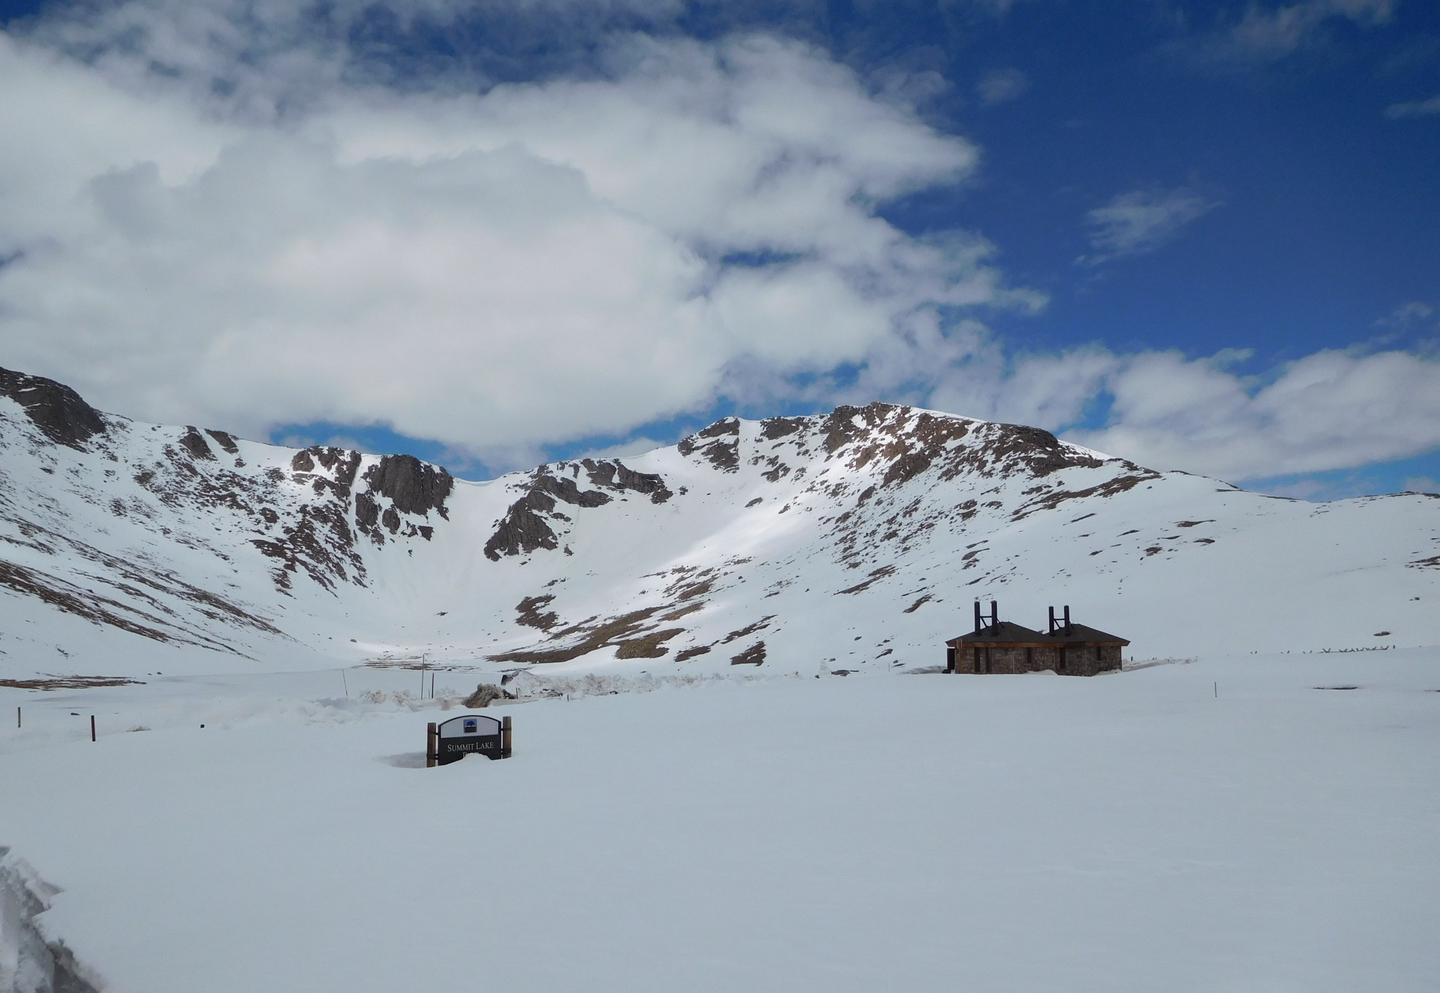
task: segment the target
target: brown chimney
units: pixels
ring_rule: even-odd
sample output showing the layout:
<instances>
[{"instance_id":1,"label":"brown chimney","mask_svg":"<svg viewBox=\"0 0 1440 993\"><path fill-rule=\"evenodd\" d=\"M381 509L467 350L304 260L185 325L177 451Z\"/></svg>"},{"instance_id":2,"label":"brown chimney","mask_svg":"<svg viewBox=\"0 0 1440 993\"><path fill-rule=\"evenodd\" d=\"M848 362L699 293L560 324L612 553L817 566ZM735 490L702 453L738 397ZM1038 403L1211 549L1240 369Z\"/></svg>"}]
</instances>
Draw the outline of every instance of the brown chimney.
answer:
<instances>
[{"instance_id":1,"label":"brown chimney","mask_svg":"<svg viewBox=\"0 0 1440 993\"><path fill-rule=\"evenodd\" d=\"M1064 630L1067 637L1073 633L1071 624L1070 609L1069 605L1065 605L1063 609Z\"/></svg>"},{"instance_id":2,"label":"brown chimney","mask_svg":"<svg viewBox=\"0 0 1440 993\"><path fill-rule=\"evenodd\" d=\"M982 617L980 600L976 599L974 603L974 631L977 635L981 633L982 627Z\"/></svg>"},{"instance_id":3,"label":"brown chimney","mask_svg":"<svg viewBox=\"0 0 1440 993\"><path fill-rule=\"evenodd\" d=\"M991 624L992 628L998 627L998 609L996 601L992 600L990 604L990 608Z\"/></svg>"},{"instance_id":4,"label":"brown chimney","mask_svg":"<svg viewBox=\"0 0 1440 993\"><path fill-rule=\"evenodd\" d=\"M1055 610L1052 604L1048 609L1048 632L1052 634L1054 633L1056 626Z\"/></svg>"}]
</instances>

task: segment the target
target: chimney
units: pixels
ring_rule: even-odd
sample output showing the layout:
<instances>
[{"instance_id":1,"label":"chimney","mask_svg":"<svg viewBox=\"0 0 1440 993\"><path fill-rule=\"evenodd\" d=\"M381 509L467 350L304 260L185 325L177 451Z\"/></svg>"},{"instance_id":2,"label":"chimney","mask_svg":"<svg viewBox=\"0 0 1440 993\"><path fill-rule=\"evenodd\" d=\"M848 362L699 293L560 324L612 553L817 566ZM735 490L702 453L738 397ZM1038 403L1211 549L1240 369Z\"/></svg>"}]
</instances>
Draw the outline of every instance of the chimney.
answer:
<instances>
[{"instance_id":1,"label":"chimney","mask_svg":"<svg viewBox=\"0 0 1440 993\"><path fill-rule=\"evenodd\" d=\"M1048 610L1048 632L1052 634L1054 633L1056 626L1055 610L1052 604Z\"/></svg>"},{"instance_id":2,"label":"chimney","mask_svg":"<svg viewBox=\"0 0 1440 993\"><path fill-rule=\"evenodd\" d=\"M1070 609L1069 605L1065 605L1063 609L1064 630L1067 637L1073 633L1071 624Z\"/></svg>"},{"instance_id":3,"label":"chimney","mask_svg":"<svg viewBox=\"0 0 1440 993\"><path fill-rule=\"evenodd\" d=\"M976 599L974 603L974 631L977 635L981 633L982 627L982 617L980 600Z\"/></svg>"},{"instance_id":4,"label":"chimney","mask_svg":"<svg viewBox=\"0 0 1440 993\"><path fill-rule=\"evenodd\" d=\"M998 609L996 601L992 600L990 604L990 613L991 617L990 622L992 628L998 627Z\"/></svg>"}]
</instances>

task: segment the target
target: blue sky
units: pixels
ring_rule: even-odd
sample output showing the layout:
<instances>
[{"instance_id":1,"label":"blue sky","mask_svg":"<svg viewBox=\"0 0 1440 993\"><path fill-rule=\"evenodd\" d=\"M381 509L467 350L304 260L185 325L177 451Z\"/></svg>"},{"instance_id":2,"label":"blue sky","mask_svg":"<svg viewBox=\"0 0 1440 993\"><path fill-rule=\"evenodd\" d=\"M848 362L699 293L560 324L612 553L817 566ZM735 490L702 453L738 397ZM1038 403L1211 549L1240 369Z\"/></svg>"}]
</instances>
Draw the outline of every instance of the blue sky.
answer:
<instances>
[{"instance_id":1,"label":"blue sky","mask_svg":"<svg viewBox=\"0 0 1440 993\"><path fill-rule=\"evenodd\" d=\"M1093 4L1039 0L909 3L538 2L264 5L232 0L137 0L109 5L1 4L0 84L16 95L0 124L24 142L1 156L0 362L67 380L100 405L154 421L206 421L286 443L344 440L375 451L408 450L477 478L549 458L666 443L718 416L804 413L877 398L1032 424L1145 464L1202 471L1261 489L1318 499L1438 485L1440 455L1440 7L1411 0Z\"/></svg>"}]
</instances>

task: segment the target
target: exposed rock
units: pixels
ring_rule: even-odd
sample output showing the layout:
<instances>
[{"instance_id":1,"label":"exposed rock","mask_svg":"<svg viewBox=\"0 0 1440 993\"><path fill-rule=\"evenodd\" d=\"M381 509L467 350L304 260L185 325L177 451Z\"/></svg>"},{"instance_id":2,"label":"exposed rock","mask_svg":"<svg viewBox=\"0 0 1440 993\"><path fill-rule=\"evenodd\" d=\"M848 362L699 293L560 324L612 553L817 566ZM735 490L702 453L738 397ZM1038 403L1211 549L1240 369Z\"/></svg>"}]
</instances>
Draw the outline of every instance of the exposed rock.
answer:
<instances>
[{"instance_id":1,"label":"exposed rock","mask_svg":"<svg viewBox=\"0 0 1440 993\"><path fill-rule=\"evenodd\" d=\"M732 657L730 661L730 665L740 665L744 664L760 666L766 660L766 647L764 641L759 641L746 650Z\"/></svg>"},{"instance_id":2,"label":"exposed rock","mask_svg":"<svg viewBox=\"0 0 1440 993\"><path fill-rule=\"evenodd\" d=\"M213 429L206 429L205 433L210 435L221 447L223 450L232 455L237 455L239 451L235 438L230 434L226 432Z\"/></svg>"},{"instance_id":3,"label":"exposed rock","mask_svg":"<svg viewBox=\"0 0 1440 993\"><path fill-rule=\"evenodd\" d=\"M720 644L727 644L757 632L769 626L769 622L774 619L774 615L767 615L747 626L731 632L721 639Z\"/></svg>"},{"instance_id":4,"label":"exposed rock","mask_svg":"<svg viewBox=\"0 0 1440 993\"><path fill-rule=\"evenodd\" d=\"M556 500L583 508L594 508L610 503L612 498L598 490L581 490L573 477L554 475L549 466L541 466L534 473L523 496L510 506L485 546L484 554L494 562L503 556L514 556L542 549L553 550L559 547L559 537L543 515L549 515L560 521L570 521L569 517L556 510ZM643 474L632 473L643 481Z\"/></svg>"},{"instance_id":5,"label":"exposed rock","mask_svg":"<svg viewBox=\"0 0 1440 993\"><path fill-rule=\"evenodd\" d=\"M553 498L532 488L508 509L484 547L484 553L491 561L498 561L500 557L524 554L541 549L553 550L559 547L558 537L540 514L554 510L555 502Z\"/></svg>"},{"instance_id":6,"label":"exposed rock","mask_svg":"<svg viewBox=\"0 0 1440 993\"><path fill-rule=\"evenodd\" d=\"M410 455L383 456L379 462L366 470L364 478L370 489L390 498L399 512L426 516L431 509L438 511L442 518L447 516L444 504L455 484L447 470L424 463Z\"/></svg>"},{"instance_id":7,"label":"exposed rock","mask_svg":"<svg viewBox=\"0 0 1440 993\"><path fill-rule=\"evenodd\" d=\"M540 612L556 598L552 595L525 597L516 606L518 624L549 631L558 621L558 615L552 611L542 613Z\"/></svg>"},{"instance_id":8,"label":"exposed rock","mask_svg":"<svg viewBox=\"0 0 1440 993\"><path fill-rule=\"evenodd\" d=\"M99 412L89 406L73 389L49 379L0 368L0 394L8 397L21 405L32 422L53 442L79 450L94 436L106 432L105 423Z\"/></svg>"},{"instance_id":9,"label":"exposed rock","mask_svg":"<svg viewBox=\"0 0 1440 993\"><path fill-rule=\"evenodd\" d=\"M607 504L612 500L609 496L597 490L581 490L573 478L553 476L546 467L542 467L537 473L531 485L531 491L547 494L568 504L585 508L593 508Z\"/></svg>"},{"instance_id":10,"label":"exposed rock","mask_svg":"<svg viewBox=\"0 0 1440 993\"><path fill-rule=\"evenodd\" d=\"M663 643L685 632L679 628L672 628L652 632L637 638L616 642L616 659L658 658L668 654L668 648Z\"/></svg>"},{"instance_id":11,"label":"exposed rock","mask_svg":"<svg viewBox=\"0 0 1440 993\"><path fill-rule=\"evenodd\" d=\"M398 513L395 508L392 506L385 509L381 518L382 524L394 535L399 529L401 521Z\"/></svg>"},{"instance_id":12,"label":"exposed rock","mask_svg":"<svg viewBox=\"0 0 1440 993\"><path fill-rule=\"evenodd\" d=\"M208 444L197 428L188 426L180 442L181 446L194 458L213 461L215 457Z\"/></svg>"},{"instance_id":13,"label":"exposed rock","mask_svg":"<svg viewBox=\"0 0 1440 993\"><path fill-rule=\"evenodd\" d=\"M622 491L633 491L650 495L652 504L663 504L673 495L659 474L640 473L627 467L617 460L596 461L588 458L581 461L586 470L592 485Z\"/></svg>"},{"instance_id":14,"label":"exposed rock","mask_svg":"<svg viewBox=\"0 0 1440 993\"><path fill-rule=\"evenodd\" d=\"M489 656L490 661L532 664L570 661L606 647L614 647L642 638L647 635L664 634L664 641L680 631L668 633L664 632L645 631L645 626L663 607L654 606L629 612L604 620L593 618L553 633L551 639L568 645L551 649L524 650Z\"/></svg>"},{"instance_id":15,"label":"exposed rock","mask_svg":"<svg viewBox=\"0 0 1440 993\"><path fill-rule=\"evenodd\" d=\"M700 431L681 440L676 446L680 454L687 457L697 451L717 469L724 472L738 472L739 462L739 422L737 418L729 417L713 423Z\"/></svg>"},{"instance_id":16,"label":"exposed rock","mask_svg":"<svg viewBox=\"0 0 1440 993\"><path fill-rule=\"evenodd\" d=\"M785 437L802 429L808 423L805 417L774 417L762 420L761 437L767 440L775 440Z\"/></svg>"},{"instance_id":17,"label":"exposed rock","mask_svg":"<svg viewBox=\"0 0 1440 993\"><path fill-rule=\"evenodd\" d=\"M363 491L355 494L355 519L357 524L362 530L375 527L378 522L380 513L378 504L370 493Z\"/></svg>"}]
</instances>

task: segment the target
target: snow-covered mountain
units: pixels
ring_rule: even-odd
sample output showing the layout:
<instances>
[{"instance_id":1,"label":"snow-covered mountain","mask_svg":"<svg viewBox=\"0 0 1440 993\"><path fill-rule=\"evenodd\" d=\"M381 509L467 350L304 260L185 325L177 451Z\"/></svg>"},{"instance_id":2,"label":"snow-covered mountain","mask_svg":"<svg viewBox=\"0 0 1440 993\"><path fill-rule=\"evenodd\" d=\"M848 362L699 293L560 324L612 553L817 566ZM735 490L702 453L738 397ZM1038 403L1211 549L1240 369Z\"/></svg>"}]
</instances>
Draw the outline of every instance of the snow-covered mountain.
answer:
<instances>
[{"instance_id":1,"label":"snow-covered mountain","mask_svg":"<svg viewBox=\"0 0 1440 993\"><path fill-rule=\"evenodd\" d=\"M943 639L970 629L972 600L998 600L1002 618L1043 628L1048 605L1070 604L1075 619L1131 638L1134 657L1440 643L1440 499L1411 494L1316 504L1257 495L1200 475L1152 470L1057 440L1045 431L880 403L813 416L719 421L678 443L634 458L562 462L476 484L408 456L379 457L333 448L293 450L241 440L219 430L144 424L94 410L72 390L52 381L0 369L0 675L107 674L333 666L393 655L487 664L613 664L638 671L676 665L705 672L750 664L781 671L922 667L943 662Z\"/></svg>"}]
</instances>

